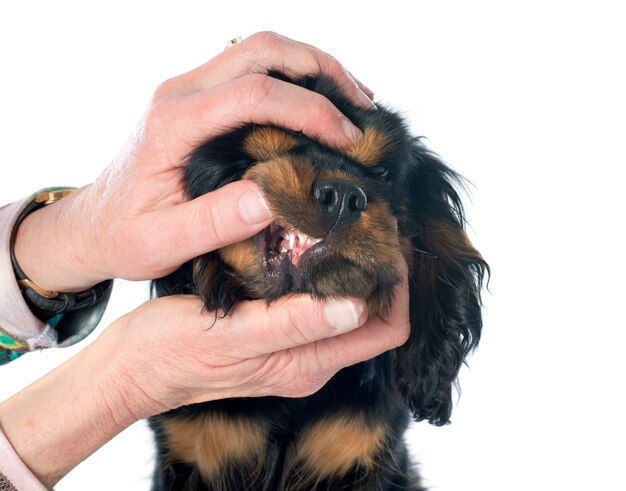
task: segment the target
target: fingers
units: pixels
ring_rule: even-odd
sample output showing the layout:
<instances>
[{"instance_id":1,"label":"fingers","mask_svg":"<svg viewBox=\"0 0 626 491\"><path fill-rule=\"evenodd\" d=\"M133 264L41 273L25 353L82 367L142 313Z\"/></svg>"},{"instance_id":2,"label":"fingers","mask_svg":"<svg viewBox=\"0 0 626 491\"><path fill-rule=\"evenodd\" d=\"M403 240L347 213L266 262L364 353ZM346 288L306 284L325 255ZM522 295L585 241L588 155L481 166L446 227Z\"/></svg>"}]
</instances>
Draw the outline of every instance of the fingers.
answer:
<instances>
[{"instance_id":1,"label":"fingers","mask_svg":"<svg viewBox=\"0 0 626 491\"><path fill-rule=\"evenodd\" d=\"M224 329L232 342L223 339L219 342L224 346L232 347L234 356L250 358L295 348L351 331L364 324L367 318L367 310L364 300L355 298L331 299L324 302L313 301L309 296L298 296L279 300L268 306L263 302L256 301L240 303L236 305L227 321L230 325ZM242 339L246 340L245 345L240 344Z\"/></svg>"},{"instance_id":2,"label":"fingers","mask_svg":"<svg viewBox=\"0 0 626 491\"><path fill-rule=\"evenodd\" d=\"M260 32L245 40L233 50L226 51L222 56L234 59L231 65L239 64L240 75L248 73L258 73L265 74L273 70L280 72L292 79L296 79L312 75L325 75L330 77L335 81L346 97L356 105L368 109L375 107L371 99L364 91L364 86L359 82L334 58L328 54L310 45L296 41L272 32Z\"/></svg>"},{"instance_id":3,"label":"fingers","mask_svg":"<svg viewBox=\"0 0 626 491\"><path fill-rule=\"evenodd\" d=\"M264 361L258 377L255 378L256 384L252 389L254 395L278 395L286 397L304 397L316 392L336 373L343 368L371 359L385 352L399 347L407 341L410 333L409 304L409 291L406 264L403 260L404 282L396 288L394 302L391 310L384 320L376 316L359 328L337 336L325 338L315 342L301 345L295 348L273 353L269 359Z\"/></svg>"},{"instance_id":4,"label":"fingers","mask_svg":"<svg viewBox=\"0 0 626 491\"><path fill-rule=\"evenodd\" d=\"M349 298L317 302L306 296L283 298L267 306L262 300L240 302L228 316L221 318L202 311L202 302L196 296L173 296L152 300L127 316L129 325L121 332L132 333L143 343L156 338L156 345L146 351L151 360L165 349L173 364L168 369L172 380L158 390L173 391L175 396L169 407L177 407L182 396L185 404L226 397L268 396L303 397L316 392L337 372L344 367L370 359L388 350L396 348L406 342L410 331L408 311L408 283L406 279L397 289L391 311L385 319L375 318L366 321L366 306L362 300ZM164 400L173 399L165 393ZM176 339L175 343L166 341Z\"/></svg>"},{"instance_id":5,"label":"fingers","mask_svg":"<svg viewBox=\"0 0 626 491\"><path fill-rule=\"evenodd\" d=\"M321 95L295 85L263 75L251 74L220 85L210 90L188 95L181 99L170 99L155 105L148 116L147 123L148 130L160 131L164 127L168 127L168 134L173 140L167 142L169 152L182 157L201 141L211 138L247 123L271 124L301 132L312 138L332 147L346 147L362 137L362 132L327 99Z\"/></svg>"},{"instance_id":6,"label":"fingers","mask_svg":"<svg viewBox=\"0 0 626 491\"><path fill-rule=\"evenodd\" d=\"M366 85L359 81L360 80L355 79L356 82L358 86L366 95L371 101L373 101L375 96L373 91L366 86ZM376 107L375 105L374 103L374 107Z\"/></svg>"},{"instance_id":7,"label":"fingers","mask_svg":"<svg viewBox=\"0 0 626 491\"><path fill-rule=\"evenodd\" d=\"M239 44L233 46L205 64L185 74L170 80L161 87L161 93L169 95L176 92L190 92L209 89L229 80L253 73L266 74L271 71L278 71L293 79L297 79L305 76L323 74L332 78L344 93L344 95L356 105L367 109L375 107L372 101L372 92L356 79L333 57L314 47L271 32L260 32L249 37Z\"/></svg>"},{"instance_id":8,"label":"fingers","mask_svg":"<svg viewBox=\"0 0 626 491\"><path fill-rule=\"evenodd\" d=\"M159 251L167 251L167 257L162 260L168 264L181 264L189 259L230 244L236 243L251 237L265 228L270 224L273 217L268 205L258 187L253 182L244 180L235 182L188 202L181 203L176 206L157 210L159 227L153 231L159 235L147 243L157 245ZM156 216L149 215L144 218L149 222L155 220Z\"/></svg>"},{"instance_id":9,"label":"fingers","mask_svg":"<svg viewBox=\"0 0 626 491\"><path fill-rule=\"evenodd\" d=\"M303 345L291 351L290 356L299 357L307 357L315 362L312 368L316 370L316 364L320 369L324 368L334 373L342 368L370 359L386 351L399 347L407 341L410 332L409 307L409 295L408 282L406 281L396 288L394 302L391 310L386 318L374 317L358 329L330 339L324 339L310 345Z\"/></svg>"}]
</instances>

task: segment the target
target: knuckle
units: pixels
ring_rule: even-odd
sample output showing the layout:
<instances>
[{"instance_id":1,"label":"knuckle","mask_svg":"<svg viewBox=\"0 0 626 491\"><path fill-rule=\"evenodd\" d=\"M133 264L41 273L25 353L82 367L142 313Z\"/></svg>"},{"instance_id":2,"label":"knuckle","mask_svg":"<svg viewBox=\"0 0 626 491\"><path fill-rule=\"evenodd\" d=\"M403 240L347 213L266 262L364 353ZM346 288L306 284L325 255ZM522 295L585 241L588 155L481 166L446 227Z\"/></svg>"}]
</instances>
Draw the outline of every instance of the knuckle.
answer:
<instances>
[{"instance_id":1,"label":"knuckle","mask_svg":"<svg viewBox=\"0 0 626 491\"><path fill-rule=\"evenodd\" d=\"M311 95L311 110L314 116L320 118L326 119L336 111L333 111L334 107L330 101L325 97L321 95L315 93Z\"/></svg>"},{"instance_id":2,"label":"knuckle","mask_svg":"<svg viewBox=\"0 0 626 491\"><path fill-rule=\"evenodd\" d=\"M292 387L289 392L289 396L298 398L311 396L320 390L326 383L330 377L308 377L298 381L296 386Z\"/></svg>"},{"instance_id":3,"label":"knuckle","mask_svg":"<svg viewBox=\"0 0 626 491\"><path fill-rule=\"evenodd\" d=\"M331 124L334 126L338 125L340 118L338 117L342 116L340 112L333 104L330 100L323 96L318 96L316 102L316 109L318 112L320 118L325 120L329 125Z\"/></svg>"},{"instance_id":4,"label":"knuckle","mask_svg":"<svg viewBox=\"0 0 626 491\"><path fill-rule=\"evenodd\" d=\"M251 44L263 46L272 46L281 41L282 37L275 32L268 30L260 31L251 35L248 39Z\"/></svg>"},{"instance_id":5,"label":"knuckle","mask_svg":"<svg viewBox=\"0 0 626 491\"><path fill-rule=\"evenodd\" d=\"M148 134L159 132L167 123L168 113L169 109L162 99L153 101L153 102L149 108L144 120L145 130Z\"/></svg>"},{"instance_id":6,"label":"knuckle","mask_svg":"<svg viewBox=\"0 0 626 491\"><path fill-rule=\"evenodd\" d=\"M316 393L328 382L332 375L327 370L319 371L309 371L299 372L297 377L293 377L290 383L283 388L284 394L289 397L307 397Z\"/></svg>"},{"instance_id":7,"label":"knuckle","mask_svg":"<svg viewBox=\"0 0 626 491\"><path fill-rule=\"evenodd\" d=\"M341 367L337 367L335 363L329 363L320 356L319 345L314 344L310 350L307 350L307 356L304 363L304 367L298 378L298 390L306 393L306 395L310 395L321 389L327 382Z\"/></svg>"},{"instance_id":8,"label":"knuckle","mask_svg":"<svg viewBox=\"0 0 626 491\"><path fill-rule=\"evenodd\" d=\"M342 64L337 60L330 56L325 57L326 62L325 69L327 74L337 79L349 79L351 78L348 72Z\"/></svg>"},{"instance_id":9,"label":"knuckle","mask_svg":"<svg viewBox=\"0 0 626 491\"><path fill-rule=\"evenodd\" d=\"M312 50L310 53L311 65L320 73L324 75L329 76L332 78L338 78L347 72L337 60L331 56L318 50Z\"/></svg>"},{"instance_id":10,"label":"knuckle","mask_svg":"<svg viewBox=\"0 0 626 491\"><path fill-rule=\"evenodd\" d=\"M213 243L217 245L226 245L226 239L227 235L225 231L227 226L226 220L223 214L223 211L220 206L214 204L210 206L199 208L193 220L198 224L196 229L204 237L210 238Z\"/></svg>"},{"instance_id":11,"label":"knuckle","mask_svg":"<svg viewBox=\"0 0 626 491\"><path fill-rule=\"evenodd\" d=\"M175 82L175 78L171 78L166 80L159 84L154 92L153 97L153 101L158 101L163 99L171 95L174 89Z\"/></svg>"},{"instance_id":12,"label":"knuckle","mask_svg":"<svg viewBox=\"0 0 626 491\"><path fill-rule=\"evenodd\" d=\"M285 305L285 312L281 324L281 328L284 336L296 345L300 345L305 344L311 341L313 337L312 335L308 312L304 311L301 305L295 305L290 302Z\"/></svg>"},{"instance_id":13,"label":"knuckle","mask_svg":"<svg viewBox=\"0 0 626 491\"><path fill-rule=\"evenodd\" d=\"M315 136L319 137L325 134L338 131L338 126L340 119L340 113L329 100L322 96L317 94L312 94L307 113L307 125L310 127L305 129Z\"/></svg>"},{"instance_id":14,"label":"knuckle","mask_svg":"<svg viewBox=\"0 0 626 491\"><path fill-rule=\"evenodd\" d=\"M266 75L253 73L242 77L243 81L239 89L238 100L245 106L251 107L253 109L263 105L276 86L276 80Z\"/></svg>"},{"instance_id":15,"label":"knuckle","mask_svg":"<svg viewBox=\"0 0 626 491\"><path fill-rule=\"evenodd\" d=\"M290 350L276 355L271 363L266 364L263 377L266 381L267 393L284 397L307 397L319 391L332 376L334 372L309 359L308 355L304 356L302 352L295 353Z\"/></svg>"},{"instance_id":16,"label":"knuckle","mask_svg":"<svg viewBox=\"0 0 626 491\"><path fill-rule=\"evenodd\" d=\"M263 61L271 60L273 51L277 49L278 45L284 42L284 38L276 33L271 31L262 31L254 34L247 39L244 45L246 47L249 57L255 59L258 66L263 65Z\"/></svg>"},{"instance_id":17,"label":"knuckle","mask_svg":"<svg viewBox=\"0 0 626 491\"><path fill-rule=\"evenodd\" d=\"M400 326L391 326L389 334L390 334L390 345L392 349L399 347L405 344L409 340L410 334L410 325L411 324L407 323Z\"/></svg>"}]
</instances>

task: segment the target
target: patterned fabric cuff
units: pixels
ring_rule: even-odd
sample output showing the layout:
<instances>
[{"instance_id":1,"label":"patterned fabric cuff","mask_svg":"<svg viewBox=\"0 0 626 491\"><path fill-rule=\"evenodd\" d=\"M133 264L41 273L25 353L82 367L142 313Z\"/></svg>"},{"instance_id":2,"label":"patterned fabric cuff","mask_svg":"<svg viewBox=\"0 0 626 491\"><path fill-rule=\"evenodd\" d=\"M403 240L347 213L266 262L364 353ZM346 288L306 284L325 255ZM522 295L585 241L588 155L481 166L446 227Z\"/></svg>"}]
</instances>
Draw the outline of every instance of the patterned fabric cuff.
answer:
<instances>
[{"instance_id":1,"label":"patterned fabric cuff","mask_svg":"<svg viewBox=\"0 0 626 491\"><path fill-rule=\"evenodd\" d=\"M8 479L5 475L0 472L0 491L17 491L17 489Z\"/></svg>"},{"instance_id":2,"label":"patterned fabric cuff","mask_svg":"<svg viewBox=\"0 0 626 491\"><path fill-rule=\"evenodd\" d=\"M7 336L2 334L2 331L0 331L0 365L7 363L16 359L26 352L25 345ZM1 486L0 490L2 490Z\"/></svg>"}]
</instances>

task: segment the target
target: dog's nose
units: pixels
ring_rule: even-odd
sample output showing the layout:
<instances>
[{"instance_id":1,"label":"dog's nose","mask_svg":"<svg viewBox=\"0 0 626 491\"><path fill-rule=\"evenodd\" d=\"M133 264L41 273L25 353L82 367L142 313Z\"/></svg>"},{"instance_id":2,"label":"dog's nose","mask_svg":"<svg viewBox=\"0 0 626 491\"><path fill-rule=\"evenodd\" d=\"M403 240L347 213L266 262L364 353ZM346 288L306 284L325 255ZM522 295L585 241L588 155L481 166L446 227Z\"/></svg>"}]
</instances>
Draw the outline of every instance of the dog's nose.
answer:
<instances>
[{"instance_id":1,"label":"dog's nose","mask_svg":"<svg viewBox=\"0 0 626 491\"><path fill-rule=\"evenodd\" d=\"M321 212L330 229L352 224L358 219L362 211L366 210L367 204L367 197L361 188L353 183L340 179L319 179L314 182L312 190L313 197L318 201L321 207Z\"/></svg>"}]
</instances>

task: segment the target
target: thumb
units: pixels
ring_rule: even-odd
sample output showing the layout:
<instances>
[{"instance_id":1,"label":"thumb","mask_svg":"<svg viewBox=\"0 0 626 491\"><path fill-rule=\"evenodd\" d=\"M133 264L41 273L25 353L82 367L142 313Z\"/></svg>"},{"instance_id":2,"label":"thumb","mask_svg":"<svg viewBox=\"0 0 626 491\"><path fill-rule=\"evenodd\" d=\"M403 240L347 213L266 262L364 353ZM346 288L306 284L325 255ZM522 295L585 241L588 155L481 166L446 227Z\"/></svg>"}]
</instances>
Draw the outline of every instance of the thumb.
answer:
<instances>
[{"instance_id":1,"label":"thumb","mask_svg":"<svg viewBox=\"0 0 626 491\"><path fill-rule=\"evenodd\" d=\"M164 250L176 252L181 263L191 258L249 238L265 228L271 223L273 215L268 204L258 186L250 180L241 180L230 184L190 201L168 208L166 214L161 217L161 239Z\"/></svg>"}]
</instances>

